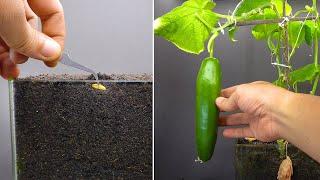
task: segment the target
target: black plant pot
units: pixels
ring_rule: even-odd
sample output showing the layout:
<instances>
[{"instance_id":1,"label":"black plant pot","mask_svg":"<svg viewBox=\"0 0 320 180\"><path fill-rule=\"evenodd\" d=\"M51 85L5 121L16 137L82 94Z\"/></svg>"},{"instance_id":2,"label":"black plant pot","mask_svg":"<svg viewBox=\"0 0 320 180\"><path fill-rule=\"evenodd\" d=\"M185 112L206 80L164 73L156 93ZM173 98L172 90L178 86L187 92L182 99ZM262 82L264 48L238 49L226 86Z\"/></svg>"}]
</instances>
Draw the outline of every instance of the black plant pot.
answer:
<instances>
[{"instance_id":1,"label":"black plant pot","mask_svg":"<svg viewBox=\"0 0 320 180\"><path fill-rule=\"evenodd\" d=\"M235 158L236 180L257 180L255 179L263 180L276 180L277 178L278 169L284 157L281 157L279 152L277 143L268 143L254 142L250 143L244 140L238 140L235 149ZM320 178L320 164L319 164L297 148L289 144L288 147L288 155L291 159L293 163L293 174L292 179L301 180L315 180Z\"/></svg>"},{"instance_id":2,"label":"black plant pot","mask_svg":"<svg viewBox=\"0 0 320 180\"><path fill-rule=\"evenodd\" d=\"M11 104L11 118L14 179L152 179L152 84L151 79L144 76L105 76L101 83L107 88L106 92L94 89L90 85L96 81L84 78L43 76L32 78L20 79L9 83Z\"/></svg>"}]
</instances>

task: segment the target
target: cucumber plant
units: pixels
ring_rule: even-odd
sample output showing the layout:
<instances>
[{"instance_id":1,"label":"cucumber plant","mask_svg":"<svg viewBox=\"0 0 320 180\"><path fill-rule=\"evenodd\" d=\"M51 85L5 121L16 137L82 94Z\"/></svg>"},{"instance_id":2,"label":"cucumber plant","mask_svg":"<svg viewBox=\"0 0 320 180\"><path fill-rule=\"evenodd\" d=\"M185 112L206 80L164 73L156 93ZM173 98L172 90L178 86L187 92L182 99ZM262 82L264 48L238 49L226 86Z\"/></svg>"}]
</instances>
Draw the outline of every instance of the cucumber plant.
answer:
<instances>
[{"instance_id":1,"label":"cucumber plant","mask_svg":"<svg viewBox=\"0 0 320 180\"><path fill-rule=\"evenodd\" d=\"M252 26L252 34L255 39L265 41L275 62L273 64L277 71L278 77L273 83L278 86L297 92L299 92L299 84L307 82L310 82L310 94L315 94L317 89L320 73L318 62L318 40L320 36L319 19L319 14L317 8L317 0L310 0L306 2L305 8L294 11L289 3L285 0L241 0L234 9L232 14L222 14L213 11L217 3L211 0L186 0L183 4L175 8L154 21L154 34L169 41L185 52L199 55L205 51L207 51L209 57L204 60L199 71L197 80L196 125L197 148L198 156L201 161L206 161L210 159L214 149L218 115L218 110L216 106L212 105L208 105L207 101L214 102L221 85L221 74L218 60L214 56L215 39L221 34L228 33L231 41L236 43L235 35L240 26ZM313 60L307 65L294 69L292 65L292 59L297 49L304 43L313 49ZM284 146L287 142L280 140L278 142L281 155L285 150Z\"/></svg>"}]
</instances>

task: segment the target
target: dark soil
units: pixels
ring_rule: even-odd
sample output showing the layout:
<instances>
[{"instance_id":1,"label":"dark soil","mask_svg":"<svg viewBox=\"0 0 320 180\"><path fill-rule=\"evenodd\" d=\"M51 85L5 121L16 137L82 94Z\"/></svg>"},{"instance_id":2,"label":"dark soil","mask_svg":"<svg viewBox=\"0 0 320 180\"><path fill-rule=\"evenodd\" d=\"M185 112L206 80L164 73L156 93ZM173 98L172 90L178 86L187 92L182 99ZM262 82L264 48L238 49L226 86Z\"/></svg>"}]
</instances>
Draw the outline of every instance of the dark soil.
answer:
<instances>
[{"instance_id":1,"label":"dark soil","mask_svg":"<svg viewBox=\"0 0 320 180\"><path fill-rule=\"evenodd\" d=\"M92 75L87 76L89 75L76 74L72 75L68 74L50 75L46 74L41 74L41 75L23 78L18 79L20 80L24 80L39 81L66 81L64 80L72 81L77 80L75 81L84 80L95 80L94 76ZM106 74L98 73L98 76L99 80L103 80L122 81L144 81L151 82L152 80L152 75L148 74Z\"/></svg>"},{"instance_id":2,"label":"dark soil","mask_svg":"<svg viewBox=\"0 0 320 180\"><path fill-rule=\"evenodd\" d=\"M241 180L253 179L272 180L277 179L278 168L284 157L281 157L279 152L277 143L263 143L259 141L250 142L240 139L236 145L235 159L236 179ZM310 180L319 179L320 175L320 164L319 164L297 148L290 144L288 146L288 155L291 159L293 163L293 174L292 179L295 180Z\"/></svg>"},{"instance_id":3,"label":"dark soil","mask_svg":"<svg viewBox=\"0 0 320 180\"><path fill-rule=\"evenodd\" d=\"M152 82L110 82L104 81L101 83L107 87L107 91L100 91L91 88L91 82L83 82L79 81L73 82L63 81L48 82L38 78L26 78L14 82L15 94L14 92L17 148L18 179L86 179L152 179ZM57 77L51 77L47 79L57 79Z\"/></svg>"}]
</instances>

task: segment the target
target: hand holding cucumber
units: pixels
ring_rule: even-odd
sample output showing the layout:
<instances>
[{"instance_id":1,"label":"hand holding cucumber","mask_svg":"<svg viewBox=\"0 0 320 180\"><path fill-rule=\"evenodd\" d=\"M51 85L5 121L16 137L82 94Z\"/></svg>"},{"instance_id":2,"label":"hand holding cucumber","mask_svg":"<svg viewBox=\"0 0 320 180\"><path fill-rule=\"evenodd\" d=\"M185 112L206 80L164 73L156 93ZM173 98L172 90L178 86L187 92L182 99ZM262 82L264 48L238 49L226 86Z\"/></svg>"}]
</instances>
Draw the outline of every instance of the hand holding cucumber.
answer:
<instances>
[{"instance_id":1,"label":"hand holding cucumber","mask_svg":"<svg viewBox=\"0 0 320 180\"><path fill-rule=\"evenodd\" d=\"M320 145L319 141L320 133L320 97L304 94L300 94L291 92L267 82L256 82L248 84L244 84L228 88L221 91L221 97L216 98L216 104L221 111L230 112L234 114L219 117L219 125L228 127L223 132L224 137L233 138L253 137L264 142L270 142L281 138L286 140L293 144L299 148L320 163Z\"/></svg>"}]
</instances>

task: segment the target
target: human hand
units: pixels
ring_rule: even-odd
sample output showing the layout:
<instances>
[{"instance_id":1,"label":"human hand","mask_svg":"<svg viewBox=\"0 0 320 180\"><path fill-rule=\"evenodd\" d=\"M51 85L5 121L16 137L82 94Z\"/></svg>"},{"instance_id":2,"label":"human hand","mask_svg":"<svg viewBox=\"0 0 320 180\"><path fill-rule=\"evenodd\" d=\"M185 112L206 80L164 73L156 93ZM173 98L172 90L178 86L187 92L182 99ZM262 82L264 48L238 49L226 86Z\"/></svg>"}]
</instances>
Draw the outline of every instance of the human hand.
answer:
<instances>
[{"instance_id":1,"label":"human hand","mask_svg":"<svg viewBox=\"0 0 320 180\"><path fill-rule=\"evenodd\" d=\"M230 112L240 111L233 114L220 117L219 122L221 126L235 126L244 125L244 127L233 127L225 129L223 133L224 136L230 138L235 138L252 137L264 142L268 142L280 139L279 126L279 118L281 118L282 109L288 96L291 92L281 88L277 87L270 83L266 82L255 82L253 83L240 85L222 90L221 95L222 97L217 98L216 103L221 111Z\"/></svg>"},{"instance_id":2,"label":"human hand","mask_svg":"<svg viewBox=\"0 0 320 180\"><path fill-rule=\"evenodd\" d=\"M5 79L18 77L19 71L17 64L25 63L29 57L41 60L49 67L55 67L61 55L61 53L64 47L65 31L65 26L63 9L59 1L60 0L0 0L0 75ZM40 18L42 27L42 32L36 30L36 20L37 16Z\"/></svg>"}]
</instances>

